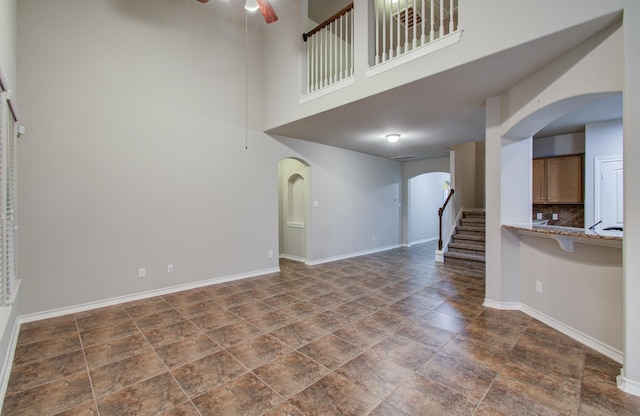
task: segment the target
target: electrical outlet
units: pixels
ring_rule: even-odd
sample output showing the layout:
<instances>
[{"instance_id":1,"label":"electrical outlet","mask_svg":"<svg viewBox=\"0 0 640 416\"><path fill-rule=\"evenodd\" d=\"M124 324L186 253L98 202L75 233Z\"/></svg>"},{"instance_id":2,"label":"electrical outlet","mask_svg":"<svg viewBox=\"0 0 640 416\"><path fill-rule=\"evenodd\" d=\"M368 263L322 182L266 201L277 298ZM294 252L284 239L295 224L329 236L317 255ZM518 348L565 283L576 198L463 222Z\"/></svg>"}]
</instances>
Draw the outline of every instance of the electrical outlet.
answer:
<instances>
[{"instance_id":1,"label":"electrical outlet","mask_svg":"<svg viewBox=\"0 0 640 416\"><path fill-rule=\"evenodd\" d=\"M553 213L552 215L552 219L554 220L558 220L558 215L557 213Z\"/></svg>"},{"instance_id":2,"label":"electrical outlet","mask_svg":"<svg viewBox=\"0 0 640 416\"><path fill-rule=\"evenodd\" d=\"M375 242L376 241L376 237L374 235L372 238L372 242Z\"/></svg>"},{"instance_id":3,"label":"electrical outlet","mask_svg":"<svg viewBox=\"0 0 640 416\"><path fill-rule=\"evenodd\" d=\"M536 219L540 220L543 219L543 214L541 213L537 213L536 215Z\"/></svg>"},{"instance_id":4,"label":"electrical outlet","mask_svg":"<svg viewBox=\"0 0 640 416\"><path fill-rule=\"evenodd\" d=\"M268 251L268 256L269 258L273 258L273 251L271 250Z\"/></svg>"},{"instance_id":5,"label":"electrical outlet","mask_svg":"<svg viewBox=\"0 0 640 416\"><path fill-rule=\"evenodd\" d=\"M174 268L172 264L168 264L170 265L167 265L167 273L172 273L174 272Z\"/></svg>"},{"instance_id":6,"label":"electrical outlet","mask_svg":"<svg viewBox=\"0 0 640 416\"><path fill-rule=\"evenodd\" d=\"M536 292L541 293L542 293L542 282L540 281L536 281Z\"/></svg>"},{"instance_id":7,"label":"electrical outlet","mask_svg":"<svg viewBox=\"0 0 640 416\"><path fill-rule=\"evenodd\" d=\"M138 276L139 278L143 278L146 277L146 268L138 268Z\"/></svg>"}]
</instances>

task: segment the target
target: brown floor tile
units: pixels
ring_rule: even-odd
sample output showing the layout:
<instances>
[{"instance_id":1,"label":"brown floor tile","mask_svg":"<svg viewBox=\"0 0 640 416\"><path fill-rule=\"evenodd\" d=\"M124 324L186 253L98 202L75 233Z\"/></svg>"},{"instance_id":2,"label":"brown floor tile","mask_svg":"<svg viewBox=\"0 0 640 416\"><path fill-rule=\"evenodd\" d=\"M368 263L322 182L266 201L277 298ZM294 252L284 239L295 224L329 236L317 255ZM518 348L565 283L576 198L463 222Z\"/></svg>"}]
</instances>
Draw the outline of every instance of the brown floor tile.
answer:
<instances>
[{"instance_id":1,"label":"brown floor tile","mask_svg":"<svg viewBox=\"0 0 640 416\"><path fill-rule=\"evenodd\" d=\"M84 348L97 345L108 343L120 338L126 337L140 332L139 331L133 321L128 319L112 325L96 327L97 328L92 328L81 331L82 344Z\"/></svg>"},{"instance_id":2,"label":"brown floor tile","mask_svg":"<svg viewBox=\"0 0 640 416\"><path fill-rule=\"evenodd\" d=\"M344 364L363 352L363 349L339 338L330 334L298 349L300 352L328 368L333 370Z\"/></svg>"},{"instance_id":3,"label":"brown floor tile","mask_svg":"<svg viewBox=\"0 0 640 416\"><path fill-rule=\"evenodd\" d=\"M476 400L481 400L489 388L497 373L485 366L473 360L467 359L457 360L445 355L437 355L421 368L418 373L428 379L448 387Z\"/></svg>"},{"instance_id":4,"label":"brown floor tile","mask_svg":"<svg viewBox=\"0 0 640 416\"><path fill-rule=\"evenodd\" d=\"M300 299L294 297L286 294L277 294L279 295L269 297L267 298L261 299L262 303L277 309L282 308L288 307L300 302Z\"/></svg>"},{"instance_id":5,"label":"brown floor tile","mask_svg":"<svg viewBox=\"0 0 640 416\"><path fill-rule=\"evenodd\" d=\"M315 325L319 328L328 332L333 332L341 328L346 326L354 320L354 318L342 315L332 311L328 310L323 312L310 316L307 320Z\"/></svg>"},{"instance_id":6,"label":"brown floor tile","mask_svg":"<svg viewBox=\"0 0 640 416\"><path fill-rule=\"evenodd\" d=\"M325 375L330 372L327 368L294 351L279 358L254 370L255 374L272 388L285 398L287 398L304 389Z\"/></svg>"},{"instance_id":7,"label":"brown floor tile","mask_svg":"<svg viewBox=\"0 0 640 416\"><path fill-rule=\"evenodd\" d=\"M166 372L167 369L154 351L144 353L126 358L91 370L91 376L96 396L99 397L110 394L116 391Z\"/></svg>"},{"instance_id":8,"label":"brown floor tile","mask_svg":"<svg viewBox=\"0 0 640 416\"><path fill-rule=\"evenodd\" d=\"M261 415L266 411L275 407L283 400L277 394L254 375L250 373L245 374L194 399L193 402L203 415Z\"/></svg>"},{"instance_id":9,"label":"brown floor tile","mask_svg":"<svg viewBox=\"0 0 640 416\"><path fill-rule=\"evenodd\" d=\"M139 332L128 337L120 338L108 343L85 348L85 354L88 365L90 369L102 366L150 350L151 346L143 336Z\"/></svg>"},{"instance_id":10,"label":"brown floor tile","mask_svg":"<svg viewBox=\"0 0 640 416\"><path fill-rule=\"evenodd\" d=\"M396 334L420 343L428 347L437 349L442 347L448 343L454 338L456 334L452 332L439 328L430 326L425 324L419 324L411 322L396 333Z\"/></svg>"},{"instance_id":11,"label":"brown floor tile","mask_svg":"<svg viewBox=\"0 0 640 416\"><path fill-rule=\"evenodd\" d=\"M550 395L534 385L524 383L505 377L500 373L493 383L489 391L483 400L483 404L490 406L500 411L510 415L515 414L527 416L528 415L546 415L573 414L577 412L578 402L574 398L570 398L576 403L568 405L559 398L557 394Z\"/></svg>"},{"instance_id":12,"label":"brown floor tile","mask_svg":"<svg viewBox=\"0 0 640 416\"><path fill-rule=\"evenodd\" d=\"M283 312L296 318L300 320L305 319L315 314L322 312L324 308L314 304L307 302L300 302L293 305L279 309Z\"/></svg>"},{"instance_id":13,"label":"brown floor tile","mask_svg":"<svg viewBox=\"0 0 640 416\"><path fill-rule=\"evenodd\" d=\"M369 315L377 311L376 307L362 303L358 301L351 301L333 308L332 311L333 311L342 315L353 318L355 320L360 319Z\"/></svg>"},{"instance_id":14,"label":"brown floor tile","mask_svg":"<svg viewBox=\"0 0 640 416\"><path fill-rule=\"evenodd\" d=\"M187 402L177 406L161 414L158 414L158 416L202 416L199 412L191 402Z\"/></svg>"},{"instance_id":15,"label":"brown floor tile","mask_svg":"<svg viewBox=\"0 0 640 416\"><path fill-rule=\"evenodd\" d=\"M76 332L66 337L56 338L28 344L17 346L15 353L14 366L18 366L36 361L40 361L60 355L80 350L81 348L80 339Z\"/></svg>"},{"instance_id":16,"label":"brown floor tile","mask_svg":"<svg viewBox=\"0 0 640 416\"><path fill-rule=\"evenodd\" d=\"M368 416L409 416L409 415L385 402L383 402L373 410Z\"/></svg>"},{"instance_id":17,"label":"brown floor tile","mask_svg":"<svg viewBox=\"0 0 640 416\"><path fill-rule=\"evenodd\" d=\"M327 334L327 331L322 330L312 323L308 321L299 321L271 332L270 333L271 335L280 340L292 348L296 349L305 345Z\"/></svg>"},{"instance_id":18,"label":"brown floor tile","mask_svg":"<svg viewBox=\"0 0 640 416\"><path fill-rule=\"evenodd\" d=\"M137 319L143 316L156 314L167 311L172 309L171 305L161 297L155 297L153 298L145 299L124 304L123 306L131 318Z\"/></svg>"},{"instance_id":19,"label":"brown floor tile","mask_svg":"<svg viewBox=\"0 0 640 416\"><path fill-rule=\"evenodd\" d=\"M454 333L458 333L472 321L469 319L462 318L434 311L432 311L415 320L417 323L431 326L446 330Z\"/></svg>"},{"instance_id":20,"label":"brown floor tile","mask_svg":"<svg viewBox=\"0 0 640 416\"><path fill-rule=\"evenodd\" d=\"M391 405L410 415L471 415L478 403L470 399L459 393L439 384L430 381L420 376L416 375L406 382L395 391L391 395L386 401Z\"/></svg>"},{"instance_id":21,"label":"brown floor tile","mask_svg":"<svg viewBox=\"0 0 640 416\"><path fill-rule=\"evenodd\" d=\"M213 313L222 311L224 309L212 301L208 300L205 301L176 306L175 309L181 314L188 319L191 319L199 316Z\"/></svg>"},{"instance_id":22,"label":"brown floor tile","mask_svg":"<svg viewBox=\"0 0 640 416\"><path fill-rule=\"evenodd\" d=\"M195 335L201 332L201 330L190 322L188 321L181 321L167 326L157 327L143 332L144 335L154 348L157 348Z\"/></svg>"},{"instance_id":23,"label":"brown floor tile","mask_svg":"<svg viewBox=\"0 0 640 416\"><path fill-rule=\"evenodd\" d=\"M166 365L171 369L191 362L210 355L220 350L220 347L205 334L199 334L156 349L156 352Z\"/></svg>"},{"instance_id":24,"label":"brown floor tile","mask_svg":"<svg viewBox=\"0 0 640 416\"><path fill-rule=\"evenodd\" d=\"M379 400L369 394L363 389L342 376L335 373L331 373L312 385L289 400L295 406L306 416L347 415L357 416L362 415L366 415L379 404Z\"/></svg>"},{"instance_id":25,"label":"brown floor tile","mask_svg":"<svg viewBox=\"0 0 640 416\"><path fill-rule=\"evenodd\" d=\"M135 318L136 325L144 332L157 327L170 325L176 323L185 319L180 313L173 309L170 309L165 311L139 317L140 318Z\"/></svg>"},{"instance_id":26,"label":"brown floor tile","mask_svg":"<svg viewBox=\"0 0 640 416\"><path fill-rule=\"evenodd\" d=\"M201 329L205 331L208 331L225 326L240 320L241 319L234 314L225 310L220 311L200 316L191 319L192 324L193 323Z\"/></svg>"},{"instance_id":27,"label":"brown floor tile","mask_svg":"<svg viewBox=\"0 0 640 416\"><path fill-rule=\"evenodd\" d=\"M94 400L91 401L58 414L55 416L98 416L98 411Z\"/></svg>"},{"instance_id":28,"label":"brown floor tile","mask_svg":"<svg viewBox=\"0 0 640 416\"><path fill-rule=\"evenodd\" d=\"M278 358L290 352L292 349L282 342L268 334L262 335L228 348L226 350L246 366L251 369L254 369Z\"/></svg>"},{"instance_id":29,"label":"brown floor tile","mask_svg":"<svg viewBox=\"0 0 640 416\"><path fill-rule=\"evenodd\" d=\"M209 299L197 290L189 290L191 291L186 291L165 295L163 297L171 306L175 308L192 304L200 302L204 302Z\"/></svg>"},{"instance_id":30,"label":"brown floor tile","mask_svg":"<svg viewBox=\"0 0 640 416\"><path fill-rule=\"evenodd\" d=\"M396 334L387 338L374 346L366 353L379 360L396 364L410 370L414 371L418 369L433 357L437 353L437 349Z\"/></svg>"},{"instance_id":31,"label":"brown floor tile","mask_svg":"<svg viewBox=\"0 0 640 416\"><path fill-rule=\"evenodd\" d=\"M244 304L230 308L229 311L235 314L244 319L250 318L250 317L263 314L270 311L274 309L274 308L264 303L257 301L252 302Z\"/></svg>"},{"instance_id":32,"label":"brown floor tile","mask_svg":"<svg viewBox=\"0 0 640 416\"><path fill-rule=\"evenodd\" d=\"M281 310L275 310L261 315L255 316L248 319L248 321L265 332L269 332L283 327L298 321L298 318L287 314Z\"/></svg>"},{"instance_id":33,"label":"brown floor tile","mask_svg":"<svg viewBox=\"0 0 640 416\"><path fill-rule=\"evenodd\" d=\"M40 321L36 323L24 324L21 328L17 344L18 346L30 344L58 338L66 338L77 334L77 328L74 316L66 316L64 317L56 318Z\"/></svg>"},{"instance_id":34,"label":"brown floor tile","mask_svg":"<svg viewBox=\"0 0 640 416\"><path fill-rule=\"evenodd\" d=\"M255 300L249 296L240 293L233 294L213 299L216 303L225 308L231 308L238 305L254 302Z\"/></svg>"},{"instance_id":35,"label":"brown floor tile","mask_svg":"<svg viewBox=\"0 0 640 416\"><path fill-rule=\"evenodd\" d=\"M73 352L19 366L12 369L11 376L7 388L7 394L13 394L22 391L66 377L82 372L86 372L86 367L82 351L78 351Z\"/></svg>"},{"instance_id":36,"label":"brown floor tile","mask_svg":"<svg viewBox=\"0 0 640 416\"><path fill-rule=\"evenodd\" d=\"M333 335L340 337L350 343L363 348L368 348L376 344L384 339L388 336L387 332L382 329L365 323L361 320L346 327L334 332Z\"/></svg>"},{"instance_id":37,"label":"brown floor tile","mask_svg":"<svg viewBox=\"0 0 640 416\"><path fill-rule=\"evenodd\" d=\"M27 414L32 415L53 415L78 406L93 399L93 396L87 372L84 372L51 382L17 394L5 396L2 415L11 415L15 416Z\"/></svg>"},{"instance_id":38,"label":"brown floor tile","mask_svg":"<svg viewBox=\"0 0 640 416\"><path fill-rule=\"evenodd\" d=\"M226 348L239 343L255 337L262 334L264 332L247 321L240 321L208 332L207 335L224 348Z\"/></svg>"},{"instance_id":39,"label":"brown floor tile","mask_svg":"<svg viewBox=\"0 0 640 416\"><path fill-rule=\"evenodd\" d=\"M291 404L287 402L283 402L278 406L265 413L263 416L304 416L296 407Z\"/></svg>"},{"instance_id":40,"label":"brown floor tile","mask_svg":"<svg viewBox=\"0 0 640 416\"><path fill-rule=\"evenodd\" d=\"M225 351L219 351L210 355L177 368L173 369L171 372L180 385L187 393L191 398L196 397L216 387L226 383L248 371L238 361Z\"/></svg>"},{"instance_id":41,"label":"brown floor tile","mask_svg":"<svg viewBox=\"0 0 640 416\"><path fill-rule=\"evenodd\" d=\"M165 373L99 399L98 406L100 412L100 416L155 416L163 414L167 414L170 410L183 404L188 400L184 393L169 374Z\"/></svg>"},{"instance_id":42,"label":"brown floor tile","mask_svg":"<svg viewBox=\"0 0 640 416\"><path fill-rule=\"evenodd\" d=\"M129 316L122 306L118 305L100 309L96 311L92 311L76 314L77 325L80 331L106 326L112 326L121 322L130 320Z\"/></svg>"},{"instance_id":43,"label":"brown floor tile","mask_svg":"<svg viewBox=\"0 0 640 416\"><path fill-rule=\"evenodd\" d=\"M392 362L382 360L377 356L368 351L355 358L334 372L348 379L370 395L381 400L385 399L389 394L395 390L397 386L414 373L414 372Z\"/></svg>"}]
</instances>

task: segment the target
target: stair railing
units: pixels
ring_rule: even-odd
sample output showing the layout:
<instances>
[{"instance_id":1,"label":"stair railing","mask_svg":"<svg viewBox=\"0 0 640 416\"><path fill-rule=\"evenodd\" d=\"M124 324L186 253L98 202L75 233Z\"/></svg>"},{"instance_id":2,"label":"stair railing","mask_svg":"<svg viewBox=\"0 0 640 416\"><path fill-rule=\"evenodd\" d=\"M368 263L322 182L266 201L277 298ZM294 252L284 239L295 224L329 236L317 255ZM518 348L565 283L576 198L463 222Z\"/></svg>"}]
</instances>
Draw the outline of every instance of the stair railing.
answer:
<instances>
[{"instance_id":1,"label":"stair railing","mask_svg":"<svg viewBox=\"0 0 640 416\"><path fill-rule=\"evenodd\" d=\"M442 217L449 202L455 192L454 189L450 189L450 191L444 203L441 208L438 209L439 223L439 233L438 246L438 250L441 251L443 246L443 242L442 237L443 237L442 226Z\"/></svg>"},{"instance_id":2,"label":"stair railing","mask_svg":"<svg viewBox=\"0 0 640 416\"><path fill-rule=\"evenodd\" d=\"M306 94L312 93L343 80L353 75L354 65L353 32L354 27L353 2L307 33L303 33L303 39L306 45L307 67Z\"/></svg>"}]
</instances>

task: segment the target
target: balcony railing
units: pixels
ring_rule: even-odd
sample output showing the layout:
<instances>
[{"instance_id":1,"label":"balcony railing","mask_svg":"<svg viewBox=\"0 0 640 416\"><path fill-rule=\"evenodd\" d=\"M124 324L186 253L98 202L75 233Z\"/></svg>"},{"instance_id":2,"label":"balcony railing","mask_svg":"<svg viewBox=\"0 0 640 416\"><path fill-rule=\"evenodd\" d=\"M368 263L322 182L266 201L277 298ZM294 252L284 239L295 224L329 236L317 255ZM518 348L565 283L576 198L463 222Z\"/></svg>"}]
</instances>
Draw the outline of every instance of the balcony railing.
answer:
<instances>
[{"instance_id":1,"label":"balcony railing","mask_svg":"<svg viewBox=\"0 0 640 416\"><path fill-rule=\"evenodd\" d=\"M369 44L374 50L368 57L368 68L365 72L367 76L371 76L455 43L459 40L461 33L458 29L458 0L374 0L370 3L374 9L369 11L372 18L369 28L357 28L368 31ZM306 82L302 102L333 91L354 82L354 5L353 2L302 36L306 46Z\"/></svg>"},{"instance_id":2,"label":"balcony railing","mask_svg":"<svg viewBox=\"0 0 640 416\"><path fill-rule=\"evenodd\" d=\"M303 34L303 39L306 43L307 74L306 93L312 93L336 83L353 75L354 61L353 36L353 2L309 32Z\"/></svg>"},{"instance_id":3,"label":"balcony railing","mask_svg":"<svg viewBox=\"0 0 640 416\"><path fill-rule=\"evenodd\" d=\"M423 46L457 30L458 17L457 12L457 0L375 0L375 65L382 63Z\"/></svg>"}]
</instances>

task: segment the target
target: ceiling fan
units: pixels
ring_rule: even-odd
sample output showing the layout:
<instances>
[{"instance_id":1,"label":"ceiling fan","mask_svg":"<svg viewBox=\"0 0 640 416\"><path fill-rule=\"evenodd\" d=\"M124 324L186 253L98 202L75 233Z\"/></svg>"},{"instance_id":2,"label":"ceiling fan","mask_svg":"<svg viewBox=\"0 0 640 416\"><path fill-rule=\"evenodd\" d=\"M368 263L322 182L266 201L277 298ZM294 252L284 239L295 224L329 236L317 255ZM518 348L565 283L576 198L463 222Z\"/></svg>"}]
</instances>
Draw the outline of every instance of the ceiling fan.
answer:
<instances>
[{"instance_id":1,"label":"ceiling fan","mask_svg":"<svg viewBox=\"0 0 640 416\"><path fill-rule=\"evenodd\" d=\"M245 0L245 9L249 11L253 11L259 8L267 24L272 23L278 20L278 18L273 8L268 0ZM197 0L201 3L208 3L210 0Z\"/></svg>"}]
</instances>

